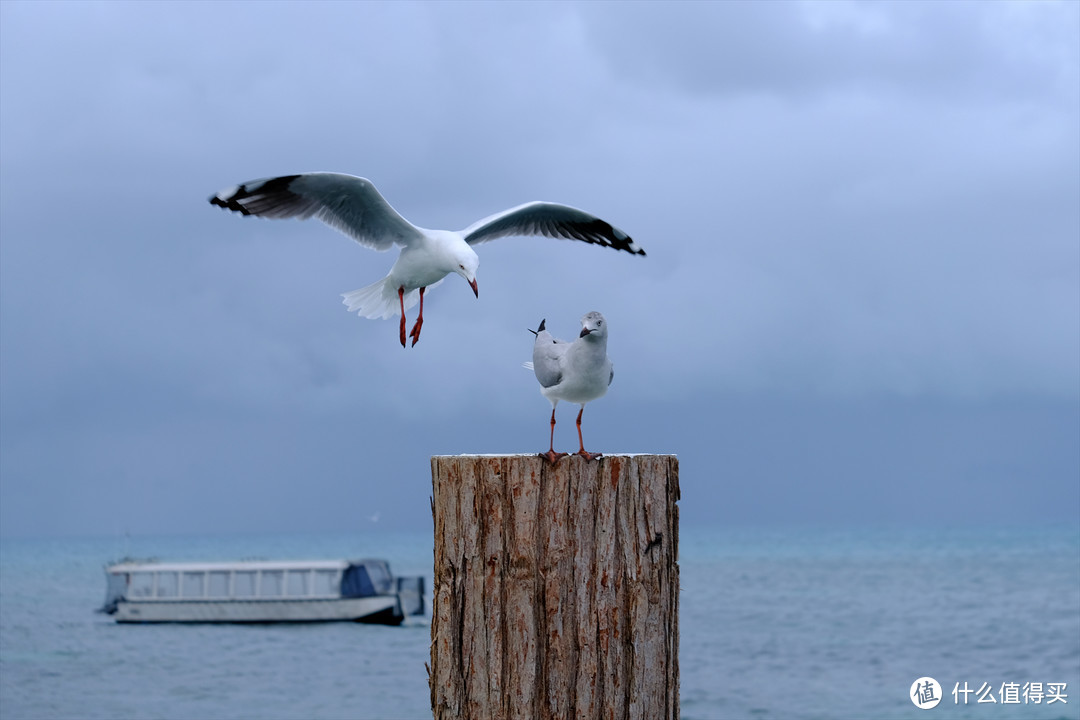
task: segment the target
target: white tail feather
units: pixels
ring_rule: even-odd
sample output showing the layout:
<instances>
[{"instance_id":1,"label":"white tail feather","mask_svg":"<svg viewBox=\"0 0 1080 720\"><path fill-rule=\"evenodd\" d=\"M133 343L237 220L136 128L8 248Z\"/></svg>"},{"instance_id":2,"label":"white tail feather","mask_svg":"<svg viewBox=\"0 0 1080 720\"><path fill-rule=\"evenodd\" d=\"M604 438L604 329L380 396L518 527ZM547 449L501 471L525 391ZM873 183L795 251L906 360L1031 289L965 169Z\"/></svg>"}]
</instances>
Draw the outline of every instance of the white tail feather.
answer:
<instances>
[{"instance_id":1,"label":"white tail feather","mask_svg":"<svg viewBox=\"0 0 1080 720\"><path fill-rule=\"evenodd\" d=\"M357 312L361 317L386 319L401 314L401 303L398 296L398 290L387 276L381 280L363 288L342 294L344 304L350 312ZM419 291L415 289L404 293L404 307L407 311L419 302ZM426 287L425 293L442 284L442 279Z\"/></svg>"},{"instance_id":2,"label":"white tail feather","mask_svg":"<svg viewBox=\"0 0 1080 720\"><path fill-rule=\"evenodd\" d=\"M386 319L400 314L401 305L396 288L392 287L388 278L384 278L368 286L343 294L343 301L349 312L357 312L361 317ZM419 299L419 292L414 290L405 294L404 301L404 306L406 310L416 305Z\"/></svg>"}]
</instances>

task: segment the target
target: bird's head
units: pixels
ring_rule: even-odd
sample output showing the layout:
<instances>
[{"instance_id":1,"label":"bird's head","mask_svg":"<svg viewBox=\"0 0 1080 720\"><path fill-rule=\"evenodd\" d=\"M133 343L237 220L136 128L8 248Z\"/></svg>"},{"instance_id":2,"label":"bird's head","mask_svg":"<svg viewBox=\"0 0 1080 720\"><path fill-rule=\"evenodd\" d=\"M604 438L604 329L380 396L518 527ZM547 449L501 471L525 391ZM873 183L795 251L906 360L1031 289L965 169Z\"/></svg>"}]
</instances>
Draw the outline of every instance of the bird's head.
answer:
<instances>
[{"instance_id":1,"label":"bird's head","mask_svg":"<svg viewBox=\"0 0 1080 720\"><path fill-rule=\"evenodd\" d=\"M476 273L479 263L479 257L468 244L463 244L463 247L458 248L454 254L452 271L462 276L472 289L474 293L474 296L478 297L478 287L476 279Z\"/></svg>"},{"instance_id":2,"label":"bird's head","mask_svg":"<svg viewBox=\"0 0 1080 720\"><path fill-rule=\"evenodd\" d=\"M582 329L579 335L580 338L589 337L595 339L606 339L607 335L607 327L606 322L602 314L596 311L591 311L581 318Z\"/></svg>"}]
</instances>

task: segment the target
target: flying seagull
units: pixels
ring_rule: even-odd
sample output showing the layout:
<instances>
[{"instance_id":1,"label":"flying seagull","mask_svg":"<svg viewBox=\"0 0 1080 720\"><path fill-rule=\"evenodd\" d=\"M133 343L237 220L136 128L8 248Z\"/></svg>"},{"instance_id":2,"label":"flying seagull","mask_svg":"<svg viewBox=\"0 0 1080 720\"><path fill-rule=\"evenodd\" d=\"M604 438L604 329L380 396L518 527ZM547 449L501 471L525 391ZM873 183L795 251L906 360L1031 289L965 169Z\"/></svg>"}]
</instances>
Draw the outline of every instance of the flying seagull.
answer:
<instances>
[{"instance_id":1,"label":"flying seagull","mask_svg":"<svg viewBox=\"0 0 1080 720\"><path fill-rule=\"evenodd\" d=\"M546 329L546 320L542 320L535 334L533 361L524 365L533 370L541 386L541 392L552 404L552 413L550 422L551 434L548 452L539 454L553 463L568 453L557 453L552 449L555 424L555 410L560 399L581 405L577 418L577 427L579 438L579 454L589 460L599 457L602 453L589 453L584 449L581 428L584 405L605 395L614 375L613 365L607 355L607 326L602 313L594 311L586 314L581 320L582 328L578 338L571 343L554 338Z\"/></svg>"},{"instance_id":2,"label":"flying seagull","mask_svg":"<svg viewBox=\"0 0 1080 720\"><path fill-rule=\"evenodd\" d=\"M348 310L367 318L387 318L400 312L400 343L406 347L405 310L420 302L419 314L409 334L415 346L423 324L423 293L453 272L463 277L478 298L476 275L479 259L472 246L501 237L539 235L548 237L577 240L644 256L645 252L625 232L586 212L569 206L547 202L532 202L492 215L460 231L432 230L416 227L396 212L368 179L339 173L317 172L255 180L223 190L208 199L212 204L247 215L269 218L317 218L369 248L384 252L396 245L401 247L399 257L385 278L362 289L342 294Z\"/></svg>"}]
</instances>

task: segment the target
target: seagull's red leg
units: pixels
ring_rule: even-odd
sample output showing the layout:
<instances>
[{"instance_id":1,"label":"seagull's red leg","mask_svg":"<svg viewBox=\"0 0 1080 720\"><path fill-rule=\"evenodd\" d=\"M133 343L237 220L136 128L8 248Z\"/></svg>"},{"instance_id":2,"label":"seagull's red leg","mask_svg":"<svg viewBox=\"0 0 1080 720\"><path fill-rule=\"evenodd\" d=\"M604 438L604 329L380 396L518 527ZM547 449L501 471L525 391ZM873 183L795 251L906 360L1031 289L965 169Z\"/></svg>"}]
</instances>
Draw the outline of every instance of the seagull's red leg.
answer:
<instances>
[{"instance_id":1,"label":"seagull's red leg","mask_svg":"<svg viewBox=\"0 0 1080 720\"><path fill-rule=\"evenodd\" d=\"M404 302L404 287L400 286L398 292L401 309L400 328L399 334L400 336L400 342L403 348L406 347L406 324Z\"/></svg>"},{"instance_id":2,"label":"seagull's red leg","mask_svg":"<svg viewBox=\"0 0 1080 720\"><path fill-rule=\"evenodd\" d=\"M600 457L603 453L590 453L584 450L581 427L581 422L584 408L583 404L577 418L577 429L579 437L579 451L577 454L586 458L586 460L592 460Z\"/></svg>"},{"instance_id":3,"label":"seagull's red leg","mask_svg":"<svg viewBox=\"0 0 1080 720\"><path fill-rule=\"evenodd\" d=\"M548 459L553 465L562 457L567 455L567 453L556 453L553 449L553 436L556 423L555 416L555 408L553 407L550 424L551 430L551 437L549 445L549 451L546 453L540 453L539 456Z\"/></svg>"},{"instance_id":4,"label":"seagull's red leg","mask_svg":"<svg viewBox=\"0 0 1080 720\"><path fill-rule=\"evenodd\" d=\"M553 439L554 431L556 424L555 412L555 408L553 407L552 413L550 421L550 432L549 453L554 454L553 445Z\"/></svg>"},{"instance_id":5,"label":"seagull's red leg","mask_svg":"<svg viewBox=\"0 0 1080 720\"><path fill-rule=\"evenodd\" d=\"M419 291L420 295L419 306L419 313L415 324L410 332L410 336L412 339L412 346L414 346L418 340L423 322L423 305L424 295L426 288L422 286Z\"/></svg>"}]
</instances>

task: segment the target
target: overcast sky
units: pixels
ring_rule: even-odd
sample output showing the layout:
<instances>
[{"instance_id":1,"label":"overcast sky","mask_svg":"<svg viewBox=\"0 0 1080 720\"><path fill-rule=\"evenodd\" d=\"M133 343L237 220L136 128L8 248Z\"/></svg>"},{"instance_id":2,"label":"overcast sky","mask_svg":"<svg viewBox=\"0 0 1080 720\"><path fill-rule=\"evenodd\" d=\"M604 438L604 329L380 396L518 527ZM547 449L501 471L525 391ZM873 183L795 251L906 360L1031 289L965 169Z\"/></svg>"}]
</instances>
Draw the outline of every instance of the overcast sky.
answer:
<instances>
[{"instance_id":1,"label":"overcast sky","mask_svg":"<svg viewBox=\"0 0 1080 720\"><path fill-rule=\"evenodd\" d=\"M1080 507L1080 2L818 3L60 3L3 1L0 13L0 533L10 536L424 529L430 522L430 455L546 451L550 408L527 369L534 329L542 318L557 336L572 338L587 310L606 314L616 377L608 395L584 411L585 446L592 451L678 453L684 524L795 523L817 524L1078 522ZM505 238L479 247L479 298L455 275L427 296L423 336L416 348L399 347L396 321L364 320L346 312L339 295L382 278L397 254L372 252L317 222L247 219L208 205L212 192L247 180L316 169L367 176L398 211L420 227L457 229L526 200L551 200L587 209L625 230L649 253L643 258L570 241ZM556 449L576 450L575 407L563 404L557 417Z\"/></svg>"}]
</instances>

